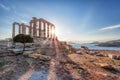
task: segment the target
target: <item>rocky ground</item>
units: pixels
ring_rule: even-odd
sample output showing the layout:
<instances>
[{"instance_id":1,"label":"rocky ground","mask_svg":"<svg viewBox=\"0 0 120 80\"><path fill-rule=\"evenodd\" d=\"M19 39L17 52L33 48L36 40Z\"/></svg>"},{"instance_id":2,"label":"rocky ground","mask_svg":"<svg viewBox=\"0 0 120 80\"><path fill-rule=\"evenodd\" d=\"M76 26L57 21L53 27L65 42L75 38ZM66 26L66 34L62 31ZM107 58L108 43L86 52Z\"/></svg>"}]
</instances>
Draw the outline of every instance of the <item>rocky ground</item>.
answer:
<instances>
[{"instance_id":1,"label":"rocky ground","mask_svg":"<svg viewBox=\"0 0 120 80\"><path fill-rule=\"evenodd\" d=\"M26 52L22 55L14 56L5 56L5 54L4 53L4 57L0 57L0 80L119 80L120 72L120 60L115 58L111 58L107 55L113 53L115 53L114 52L119 55L119 51L107 51L97 50L80 49L78 50L71 47L71 46L64 43L57 41L53 41L55 42L50 41L49 43L46 43L38 48L37 50L33 51ZM12 53L6 52L6 54L10 54ZM1 56L3 54L1 53L0 53Z\"/></svg>"}]
</instances>

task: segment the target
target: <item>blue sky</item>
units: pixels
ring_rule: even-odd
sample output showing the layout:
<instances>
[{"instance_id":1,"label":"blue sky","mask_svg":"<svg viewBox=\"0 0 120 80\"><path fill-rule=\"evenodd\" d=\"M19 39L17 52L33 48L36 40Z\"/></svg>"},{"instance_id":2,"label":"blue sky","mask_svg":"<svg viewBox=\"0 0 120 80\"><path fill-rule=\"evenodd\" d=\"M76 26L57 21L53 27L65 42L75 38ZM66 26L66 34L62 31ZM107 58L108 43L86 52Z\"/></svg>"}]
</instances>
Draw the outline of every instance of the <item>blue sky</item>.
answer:
<instances>
[{"instance_id":1,"label":"blue sky","mask_svg":"<svg viewBox=\"0 0 120 80\"><path fill-rule=\"evenodd\" d=\"M17 22L23 22L27 24L29 24L29 21L33 18L31 17L43 18L49 21L54 24L55 24L56 28L56 33L58 36L60 40L75 41L94 41L105 40L120 39L120 1L118 0L0 0L0 39L11 37L12 33L12 23L16 21Z\"/></svg>"}]
</instances>

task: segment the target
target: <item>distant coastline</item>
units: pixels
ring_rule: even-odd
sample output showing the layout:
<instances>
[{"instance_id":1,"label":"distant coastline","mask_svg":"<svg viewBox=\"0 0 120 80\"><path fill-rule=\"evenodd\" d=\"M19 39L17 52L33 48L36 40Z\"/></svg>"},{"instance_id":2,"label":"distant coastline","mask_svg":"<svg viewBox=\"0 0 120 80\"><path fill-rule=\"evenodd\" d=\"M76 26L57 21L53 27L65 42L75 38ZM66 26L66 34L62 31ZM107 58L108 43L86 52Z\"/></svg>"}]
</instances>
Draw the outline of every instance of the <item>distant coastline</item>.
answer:
<instances>
[{"instance_id":1,"label":"distant coastline","mask_svg":"<svg viewBox=\"0 0 120 80\"><path fill-rule=\"evenodd\" d=\"M120 40L112 40L114 41L109 41L96 44L96 46L107 47L120 47Z\"/></svg>"},{"instance_id":2,"label":"distant coastline","mask_svg":"<svg viewBox=\"0 0 120 80\"><path fill-rule=\"evenodd\" d=\"M92 43L93 44L89 43L67 43L73 46L75 48L80 48L81 46L85 46L92 50L120 50L120 47L115 47L117 46L113 47L115 46L98 46L98 44L94 44Z\"/></svg>"}]
</instances>

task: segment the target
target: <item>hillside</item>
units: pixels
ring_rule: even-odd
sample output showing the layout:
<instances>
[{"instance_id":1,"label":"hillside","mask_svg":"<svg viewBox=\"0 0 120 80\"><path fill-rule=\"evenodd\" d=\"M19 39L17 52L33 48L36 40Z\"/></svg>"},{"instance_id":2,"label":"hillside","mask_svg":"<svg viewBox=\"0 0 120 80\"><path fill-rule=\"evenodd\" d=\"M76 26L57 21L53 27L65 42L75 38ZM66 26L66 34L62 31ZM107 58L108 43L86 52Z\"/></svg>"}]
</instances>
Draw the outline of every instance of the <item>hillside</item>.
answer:
<instances>
[{"instance_id":1,"label":"hillside","mask_svg":"<svg viewBox=\"0 0 120 80\"><path fill-rule=\"evenodd\" d=\"M110 47L120 47L120 40L112 40L114 41L110 41L99 43L95 46L97 46Z\"/></svg>"}]
</instances>

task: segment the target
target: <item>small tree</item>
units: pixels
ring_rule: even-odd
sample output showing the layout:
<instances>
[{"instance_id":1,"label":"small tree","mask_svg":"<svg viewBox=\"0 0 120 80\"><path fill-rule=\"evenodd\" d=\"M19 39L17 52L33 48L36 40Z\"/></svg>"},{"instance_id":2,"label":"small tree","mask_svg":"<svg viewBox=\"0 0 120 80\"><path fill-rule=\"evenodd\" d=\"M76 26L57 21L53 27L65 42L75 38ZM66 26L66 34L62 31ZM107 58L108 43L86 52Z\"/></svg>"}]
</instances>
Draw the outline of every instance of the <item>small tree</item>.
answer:
<instances>
[{"instance_id":1,"label":"small tree","mask_svg":"<svg viewBox=\"0 0 120 80\"><path fill-rule=\"evenodd\" d=\"M22 54L25 50L25 44L28 43L32 43L33 41L33 37L32 39L30 35L19 34L17 35L13 38L13 41L14 43L19 42L23 44L23 51Z\"/></svg>"}]
</instances>

